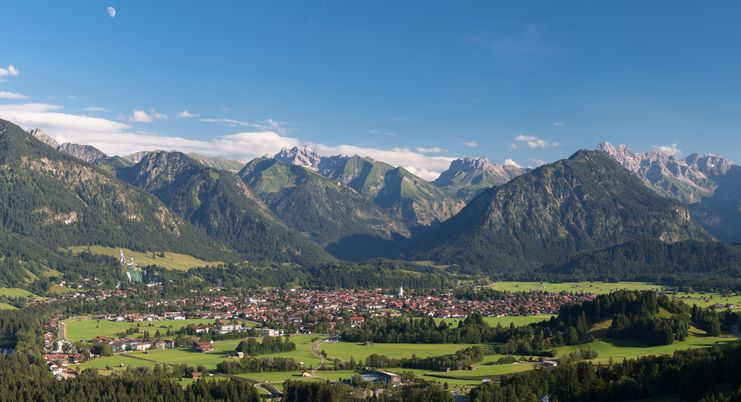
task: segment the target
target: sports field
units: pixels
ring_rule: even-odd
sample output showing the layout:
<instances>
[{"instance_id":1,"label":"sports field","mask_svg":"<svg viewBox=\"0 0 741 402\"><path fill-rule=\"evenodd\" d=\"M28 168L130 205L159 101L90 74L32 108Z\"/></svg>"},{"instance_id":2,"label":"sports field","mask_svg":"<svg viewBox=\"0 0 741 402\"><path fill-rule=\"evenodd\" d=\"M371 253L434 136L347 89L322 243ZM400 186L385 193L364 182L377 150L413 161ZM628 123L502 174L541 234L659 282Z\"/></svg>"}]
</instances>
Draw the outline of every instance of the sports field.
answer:
<instances>
[{"instance_id":1,"label":"sports field","mask_svg":"<svg viewBox=\"0 0 741 402\"><path fill-rule=\"evenodd\" d=\"M127 259L134 257L134 260L138 266L155 265L166 269L177 270L187 270L192 268L208 266L218 266L223 265L223 262L215 261L205 261L188 255L170 252L168 251L164 252L164 257L160 256L158 251L152 252L137 252L129 249L123 248L124 253ZM76 254L88 251L93 254L109 256L119 259L121 248L98 246L73 246L68 249Z\"/></svg>"}]
</instances>

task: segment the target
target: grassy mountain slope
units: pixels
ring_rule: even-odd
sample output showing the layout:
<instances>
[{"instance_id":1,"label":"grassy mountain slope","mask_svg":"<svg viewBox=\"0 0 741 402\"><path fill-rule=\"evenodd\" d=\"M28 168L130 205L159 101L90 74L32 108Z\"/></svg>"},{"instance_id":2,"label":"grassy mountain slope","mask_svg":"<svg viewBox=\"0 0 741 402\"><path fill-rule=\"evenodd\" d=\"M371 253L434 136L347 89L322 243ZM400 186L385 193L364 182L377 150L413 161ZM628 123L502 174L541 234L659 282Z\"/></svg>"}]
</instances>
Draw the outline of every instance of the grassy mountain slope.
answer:
<instances>
[{"instance_id":1,"label":"grassy mountain slope","mask_svg":"<svg viewBox=\"0 0 741 402\"><path fill-rule=\"evenodd\" d=\"M364 198L373 202L382 208L393 218L405 224L411 228L432 226L449 218L461 208L461 204L456 200L437 187L402 168L396 168L388 164L371 159L355 156L353 157L332 157L323 159L318 168L318 172L332 180L353 189Z\"/></svg>"},{"instance_id":2,"label":"grassy mountain slope","mask_svg":"<svg viewBox=\"0 0 741 402\"><path fill-rule=\"evenodd\" d=\"M7 121L0 121L0 214L4 230L21 235L51 249L76 245L94 244L126 247L139 250L167 250L184 252L207 259L214 257L220 246L201 231L194 227L172 212L157 199L110 176L90 165L47 146L17 126Z\"/></svg>"},{"instance_id":3,"label":"grassy mountain slope","mask_svg":"<svg viewBox=\"0 0 741 402\"><path fill-rule=\"evenodd\" d=\"M257 194L276 216L289 226L307 234L318 243L324 246L346 242L361 238L391 239L397 235L409 235L404 225L396 223L375 205L365 200L355 192L303 167L285 163L272 159L261 158L251 161L238 174L256 195ZM345 258L352 257L353 244L345 243ZM337 248L331 249L335 251L341 251Z\"/></svg>"}]
</instances>

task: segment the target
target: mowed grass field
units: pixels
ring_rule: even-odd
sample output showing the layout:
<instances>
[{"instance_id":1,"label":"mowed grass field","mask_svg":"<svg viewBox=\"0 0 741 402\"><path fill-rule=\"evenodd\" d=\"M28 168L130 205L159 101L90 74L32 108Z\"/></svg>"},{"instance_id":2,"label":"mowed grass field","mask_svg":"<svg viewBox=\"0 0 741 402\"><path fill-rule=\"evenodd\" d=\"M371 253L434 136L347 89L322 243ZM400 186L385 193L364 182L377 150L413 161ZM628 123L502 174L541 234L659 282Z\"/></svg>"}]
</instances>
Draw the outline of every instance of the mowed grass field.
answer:
<instances>
[{"instance_id":1,"label":"mowed grass field","mask_svg":"<svg viewBox=\"0 0 741 402\"><path fill-rule=\"evenodd\" d=\"M205 261L188 255L164 251L164 257L159 257L159 251L149 252L137 252L129 249L123 248L124 253L127 259L134 257L134 260L138 266L156 265L166 269L177 270L187 270L192 268L208 266L218 266L223 265L223 262L215 261ZM121 248L117 248L100 246L74 246L67 249L77 254L88 251L94 254L114 257L118 260Z\"/></svg>"},{"instance_id":2,"label":"mowed grass field","mask_svg":"<svg viewBox=\"0 0 741 402\"><path fill-rule=\"evenodd\" d=\"M469 344L416 344L394 343L377 343L367 346L363 344L350 342L338 342L334 343L320 342L321 349L325 351L329 357L329 359L338 358L344 361L349 361L352 356L356 361L363 360L373 354L383 355L394 358L408 358L414 355L421 358L433 356L437 356L456 353L454 352L475 345Z\"/></svg>"},{"instance_id":3,"label":"mowed grass field","mask_svg":"<svg viewBox=\"0 0 741 402\"><path fill-rule=\"evenodd\" d=\"M117 368L122 364L126 367L152 367L156 364L185 364L195 367L202 365L210 370L214 370L219 362L230 359L230 355L243 339L228 340L213 343L214 351L206 353L198 352L188 349L181 349L153 350L145 352L133 352L121 353L106 357L96 358L80 364L81 369L90 368L103 369L107 367ZM307 368L320 366L320 358L312 353L310 348L312 336L303 335L290 337L297 346L296 351L259 355L259 357L291 357L304 364Z\"/></svg>"},{"instance_id":4,"label":"mowed grass field","mask_svg":"<svg viewBox=\"0 0 741 402\"><path fill-rule=\"evenodd\" d=\"M617 282L613 283L605 282L567 282L559 283L537 282L495 282L490 285L491 288L499 291L518 292L540 291L553 292L582 292L596 294L604 294L612 292L616 290L660 290L663 286L642 282Z\"/></svg>"},{"instance_id":5,"label":"mowed grass field","mask_svg":"<svg viewBox=\"0 0 741 402\"><path fill-rule=\"evenodd\" d=\"M115 322L102 319L98 319L87 317L76 317L64 321L66 330L66 336L68 340L75 341L88 341L97 336L115 337L117 333L123 332L132 327L138 329L137 333L130 336L134 337L142 334L146 329L152 336L159 329L163 336L169 327L174 331L186 326L193 324L197 325L214 323L215 319L198 319L176 320L132 322Z\"/></svg>"},{"instance_id":6,"label":"mowed grass field","mask_svg":"<svg viewBox=\"0 0 741 402\"><path fill-rule=\"evenodd\" d=\"M516 327L525 326L534 323L550 320L553 316L549 314L541 314L539 315L517 316L491 317L483 317L483 319L488 325L495 327L500 323L504 328L509 327L512 322ZM443 321L449 324L457 325L459 321L464 319L452 318L436 318L437 323Z\"/></svg>"}]
</instances>

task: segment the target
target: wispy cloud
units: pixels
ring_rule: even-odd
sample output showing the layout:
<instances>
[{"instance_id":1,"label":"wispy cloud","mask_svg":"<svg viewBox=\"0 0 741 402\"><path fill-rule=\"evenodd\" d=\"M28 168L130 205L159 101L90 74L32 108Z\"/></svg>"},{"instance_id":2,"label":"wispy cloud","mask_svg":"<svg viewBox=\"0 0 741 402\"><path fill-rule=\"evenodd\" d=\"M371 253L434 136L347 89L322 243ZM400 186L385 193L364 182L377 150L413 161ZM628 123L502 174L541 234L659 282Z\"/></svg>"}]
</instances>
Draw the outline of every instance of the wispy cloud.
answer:
<instances>
[{"instance_id":1,"label":"wispy cloud","mask_svg":"<svg viewBox=\"0 0 741 402\"><path fill-rule=\"evenodd\" d=\"M477 142L472 140L464 140L462 143L463 146L471 148L476 147L478 146Z\"/></svg>"},{"instance_id":2,"label":"wispy cloud","mask_svg":"<svg viewBox=\"0 0 741 402\"><path fill-rule=\"evenodd\" d=\"M543 148L556 147L560 145L558 142L551 141L540 138L536 136L530 135L519 135L515 137L515 142L511 144L511 149L517 149L523 147L523 146L532 149L538 149Z\"/></svg>"},{"instance_id":3,"label":"wispy cloud","mask_svg":"<svg viewBox=\"0 0 741 402\"><path fill-rule=\"evenodd\" d=\"M553 126L556 127L565 127L566 125L566 123L557 121L555 122L553 122Z\"/></svg>"},{"instance_id":4,"label":"wispy cloud","mask_svg":"<svg viewBox=\"0 0 741 402\"><path fill-rule=\"evenodd\" d=\"M273 131L282 134L287 134L290 130L287 122L282 122L269 118L263 122L253 122L228 118L200 118L199 121L209 123L225 125L231 127L245 127L258 130Z\"/></svg>"},{"instance_id":5,"label":"wispy cloud","mask_svg":"<svg viewBox=\"0 0 741 402\"><path fill-rule=\"evenodd\" d=\"M416 150L421 153L437 153L435 154L447 152L449 150L439 147L428 147L430 148L424 147L420 147L416 148Z\"/></svg>"},{"instance_id":6,"label":"wispy cloud","mask_svg":"<svg viewBox=\"0 0 741 402\"><path fill-rule=\"evenodd\" d=\"M0 91L0 99L7 99L16 100L25 99L29 98L27 96L17 92L4 91Z\"/></svg>"},{"instance_id":7,"label":"wispy cloud","mask_svg":"<svg viewBox=\"0 0 741 402\"><path fill-rule=\"evenodd\" d=\"M96 106L90 106L83 109L84 111L93 112L109 112L111 111L105 108Z\"/></svg>"},{"instance_id":8,"label":"wispy cloud","mask_svg":"<svg viewBox=\"0 0 741 402\"><path fill-rule=\"evenodd\" d=\"M187 119L196 117L196 115L186 110L183 111L178 113L177 116L181 118L185 118Z\"/></svg>"},{"instance_id":9,"label":"wispy cloud","mask_svg":"<svg viewBox=\"0 0 741 402\"><path fill-rule=\"evenodd\" d=\"M20 70L19 70L15 67L12 65L8 65L8 67L6 68L0 67L0 77L15 77L19 75L20 74Z\"/></svg>"},{"instance_id":10,"label":"wispy cloud","mask_svg":"<svg viewBox=\"0 0 741 402\"><path fill-rule=\"evenodd\" d=\"M658 152L671 156L678 157L682 155L682 151L678 146L676 143L675 144L658 146L653 146L652 149L654 152Z\"/></svg>"},{"instance_id":11,"label":"wispy cloud","mask_svg":"<svg viewBox=\"0 0 741 402\"><path fill-rule=\"evenodd\" d=\"M492 29L471 35L466 38L470 43L487 49L497 61L513 67L517 67L537 57L547 54L551 52L551 47L547 43L548 35L545 34L546 29L545 25L538 23L533 23L505 29L500 27L497 31Z\"/></svg>"},{"instance_id":12,"label":"wispy cloud","mask_svg":"<svg viewBox=\"0 0 741 402\"><path fill-rule=\"evenodd\" d=\"M532 166L537 167L546 164L546 161L545 161L541 159L533 158L535 159L530 159L531 165Z\"/></svg>"},{"instance_id":13,"label":"wispy cloud","mask_svg":"<svg viewBox=\"0 0 741 402\"><path fill-rule=\"evenodd\" d=\"M29 104L0 105L0 118L12 121L26 129L41 128L60 143L67 142L93 145L109 155L125 155L139 151L166 150L176 150L184 152L193 152L213 156L221 156L237 160L248 160L267 154L273 155L282 149L302 145L307 145L323 155L358 155L400 166L425 179L431 180L437 177L441 171L445 170L455 158L437 154L431 155L420 152L416 149L400 148L382 148L362 147L348 144L332 145L308 142L271 130L260 130L239 132L206 140L193 140L175 136L168 136L139 131L129 123L102 118L61 112L61 106L48 104ZM280 122L269 120L265 125L282 126Z\"/></svg>"},{"instance_id":14,"label":"wispy cloud","mask_svg":"<svg viewBox=\"0 0 741 402\"><path fill-rule=\"evenodd\" d=\"M139 123L150 123L159 120L163 120L167 119L167 116L163 114L158 112L154 109L150 109L149 113L143 110L134 110L132 114L128 119L129 121Z\"/></svg>"}]
</instances>

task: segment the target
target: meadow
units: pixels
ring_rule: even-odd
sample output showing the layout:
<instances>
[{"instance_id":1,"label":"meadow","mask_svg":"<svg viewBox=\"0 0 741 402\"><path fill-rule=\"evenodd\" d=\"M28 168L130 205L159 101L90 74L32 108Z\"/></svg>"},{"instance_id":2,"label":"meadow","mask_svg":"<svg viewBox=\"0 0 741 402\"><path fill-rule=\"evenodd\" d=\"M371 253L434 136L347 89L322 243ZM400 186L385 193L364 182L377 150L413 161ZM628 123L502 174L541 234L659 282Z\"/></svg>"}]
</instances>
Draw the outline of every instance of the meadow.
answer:
<instances>
[{"instance_id":1,"label":"meadow","mask_svg":"<svg viewBox=\"0 0 741 402\"><path fill-rule=\"evenodd\" d=\"M606 363L611 360L616 363L620 362L626 358L634 358L653 355L670 354L674 353L675 351L735 344L739 341L736 337L728 335L723 335L716 337L707 336L701 331L692 327L689 336L685 340L680 342L676 341L669 345L653 346L648 346L637 342L607 339L597 340L587 344L575 346L565 346L556 348L556 358L575 350L580 347L588 348L598 352L599 356L591 361L596 363Z\"/></svg>"},{"instance_id":2,"label":"meadow","mask_svg":"<svg viewBox=\"0 0 741 402\"><path fill-rule=\"evenodd\" d=\"M553 316L549 314L538 314L540 315L516 316L490 317L483 317L483 319L489 326L495 327L500 324L504 327L509 327L511 323L516 327L525 326L534 323L550 320ZM457 325L458 322L464 320L457 318L436 318L436 322L445 322L449 324Z\"/></svg>"},{"instance_id":3,"label":"meadow","mask_svg":"<svg viewBox=\"0 0 741 402\"><path fill-rule=\"evenodd\" d=\"M34 299L40 299L41 297L33 293L23 289L17 288L8 288L0 287L0 296L8 297L13 298L19 298L26 297Z\"/></svg>"},{"instance_id":4,"label":"meadow","mask_svg":"<svg viewBox=\"0 0 741 402\"><path fill-rule=\"evenodd\" d=\"M366 345L357 343L347 342L326 343L322 341L321 349L325 351L330 359L337 358L347 362L352 356L356 361L366 359L369 355L376 354L383 355L395 358L408 358L414 355L421 358L455 353L456 351L475 345L469 344L415 344L393 343L377 343Z\"/></svg>"},{"instance_id":5,"label":"meadow","mask_svg":"<svg viewBox=\"0 0 741 402\"><path fill-rule=\"evenodd\" d=\"M223 265L223 262L215 261L205 261L188 255L170 252L168 251L162 252L163 257L159 255L160 251L152 252L139 252L124 248L122 248L127 259L134 257L134 260L138 266L144 266L153 265L172 270L187 270L193 268L208 266L218 266ZM118 259L121 248L98 246L74 246L67 249L74 253L78 254L86 251L98 255L110 256Z\"/></svg>"},{"instance_id":6,"label":"meadow","mask_svg":"<svg viewBox=\"0 0 741 402\"><path fill-rule=\"evenodd\" d=\"M566 282L560 283L538 282L495 282L489 285L493 289L501 291L514 292L544 291L549 292L580 292L596 294L604 294L612 292L616 290L660 290L663 286L642 282Z\"/></svg>"},{"instance_id":7,"label":"meadow","mask_svg":"<svg viewBox=\"0 0 741 402\"><path fill-rule=\"evenodd\" d=\"M67 339L73 341L88 341L97 336L115 337L117 333L125 332L128 328L137 328L138 330L133 336L141 335L145 330L150 332L153 336L158 329L163 336L168 328L174 331L186 326L193 324L209 324L214 322L214 319L196 319L157 321L129 322L115 322L103 319L98 319L87 317L77 317L64 320L66 335Z\"/></svg>"}]
</instances>

